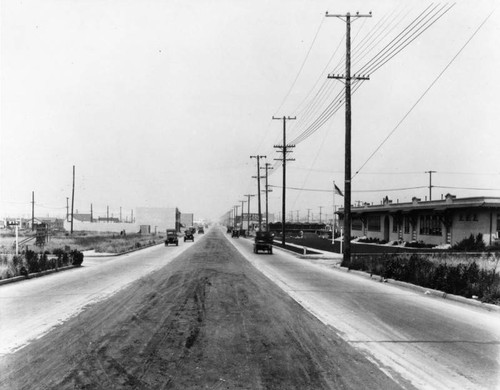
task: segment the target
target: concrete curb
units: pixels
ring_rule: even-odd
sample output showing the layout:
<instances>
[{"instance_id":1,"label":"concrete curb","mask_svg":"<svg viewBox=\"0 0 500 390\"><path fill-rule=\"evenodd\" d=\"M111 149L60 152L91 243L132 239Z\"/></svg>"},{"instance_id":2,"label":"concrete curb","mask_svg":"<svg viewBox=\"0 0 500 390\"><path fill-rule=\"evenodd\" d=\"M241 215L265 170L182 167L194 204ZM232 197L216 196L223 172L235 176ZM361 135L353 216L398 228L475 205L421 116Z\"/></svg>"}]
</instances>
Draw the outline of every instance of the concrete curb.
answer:
<instances>
[{"instance_id":1,"label":"concrete curb","mask_svg":"<svg viewBox=\"0 0 500 390\"><path fill-rule=\"evenodd\" d=\"M27 276L19 276L0 280L0 286L3 285L30 279L35 278L41 277L46 275L54 273L71 269L80 267L82 266L70 265L72 266L60 267L60 268L43 271L36 273L30 274Z\"/></svg>"},{"instance_id":2,"label":"concrete curb","mask_svg":"<svg viewBox=\"0 0 500 390\"><path fill-rule=\"evenodd\" d=\"M392 279L384 279L378 275L372 275L363 271L354 270L350 270L346 267L330 267L330 269L337 270L344 272L349 273L372 280L377 282L390 284L424 294L452 301L477 307L489 311L500 313L500 306L481 302L477 300L457 295L444 293L445 292L424 287L405 282Z\"/></svg>"},{"instance_id":3,"label":"concrete curb","mask_svg":"<svg viewBox=\"0 0 500 390\"><path fill-rule=\"evenodd\" d=\"M29 274L28 277L23 276L19 276L0 280L0 286L3 285L30 279L39 277L58 272L75 268L82 267L78 266L71 265L71 266L62 267L55 269L48 270L33 274ZM142 249L146 249L153 246L159 245L163 245L163 243L158 244L154 244L137 248L124 252L116 254L110 254L103 256L83 256L88 258L103 257L114 257L138 251Z\"/></svg>"}]
</instances>

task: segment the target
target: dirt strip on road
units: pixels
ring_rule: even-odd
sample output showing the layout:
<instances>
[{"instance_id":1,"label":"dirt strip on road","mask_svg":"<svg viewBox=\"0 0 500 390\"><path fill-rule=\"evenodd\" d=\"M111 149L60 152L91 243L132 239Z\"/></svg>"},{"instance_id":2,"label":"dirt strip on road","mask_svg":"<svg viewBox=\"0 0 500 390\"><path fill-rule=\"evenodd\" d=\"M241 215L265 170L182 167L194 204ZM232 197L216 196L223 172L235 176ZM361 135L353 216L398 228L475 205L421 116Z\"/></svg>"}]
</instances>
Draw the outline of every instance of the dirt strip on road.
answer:
<instances>
[{"instance_id":1,"label":"dirt strip on road","mask_svg":"<svg viewBox=\"0 0 500 390\"><path fill-rule=\"evenodd\" d=\"M19 351L0 357L0 388L5 389L81 389L85 388L118 389L303 389L362 388L385 389L412 388L399 378L397 384L360 353L346 343L330 328L315 318L245 260L243 256L224 238L219 230L213 228L199 241L164 268L139 280L106 300L91 306L78 315Z\"/></svg>"}]
</instances>

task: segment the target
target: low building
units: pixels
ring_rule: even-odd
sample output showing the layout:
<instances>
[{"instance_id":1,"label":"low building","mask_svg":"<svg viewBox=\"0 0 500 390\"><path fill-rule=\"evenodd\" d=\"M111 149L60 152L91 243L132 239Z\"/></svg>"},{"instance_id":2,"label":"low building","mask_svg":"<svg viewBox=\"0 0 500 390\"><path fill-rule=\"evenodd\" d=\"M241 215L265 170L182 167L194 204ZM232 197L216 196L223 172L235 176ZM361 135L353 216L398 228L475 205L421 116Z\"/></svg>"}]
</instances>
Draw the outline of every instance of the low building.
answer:
<instances>
[{"instance_id":1,"label":"low building","mask_svg":"<svg viewBox=\"0 0 500 390\"><path fill-rule=\"evenodd\" d=\"M381 205L366 205L351 208L351 237L358 237L362 236L387 241L421 241L427 244L437 245L444 244L454 244L472 235L482 234L485 245L492 245L500 236L500 197L481 197L459 198L448 193L443 199L427 201L414 197L411 203L394 203L386 197ZM340 219L344 219L344 212L342 208L338 212Z\"/></svg>"},{"instance_id":2,"label":"low building","mask_svg":"<svg viewBox=\"0 0 500 390\"><path fill-rule=\"evenodd\" d=\"M158 207L154 208L148 207L139 207L136 211L136 223L139 225L149 225L151 230L151 231L164 232L168 229L175 229L176 231L180 231L181 217L180 211L176 208L162 208Z\"/></svg>"}]
</instances>

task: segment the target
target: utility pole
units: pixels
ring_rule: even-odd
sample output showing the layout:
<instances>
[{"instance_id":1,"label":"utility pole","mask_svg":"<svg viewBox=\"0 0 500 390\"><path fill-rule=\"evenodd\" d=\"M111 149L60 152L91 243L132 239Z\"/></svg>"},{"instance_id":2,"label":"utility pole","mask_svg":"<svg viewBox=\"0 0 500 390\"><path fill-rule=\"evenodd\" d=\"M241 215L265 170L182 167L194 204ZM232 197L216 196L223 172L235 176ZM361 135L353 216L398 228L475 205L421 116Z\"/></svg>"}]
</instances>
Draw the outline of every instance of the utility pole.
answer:
<instances>
[{"instance_id":1,"label":"utility pole","mask_svg":"<svg viewBox=\"0 0 500 390\"><path fill-rule=\"evenodd\" d=\"M299 217L299 211L301 210L296 210L296 216L297 222L300 222Z\"/></svg>"},{"instance_id":2,"label":"utility pole","mask_svg":"<svg viewBox=\"0 0 500 390\"><path fill-rule=\"evenodd\" d=\"M271 164L266 162L265 165L266 166L260 169L265 169L266 173L265 178L265 183L266 203L266 231L269 231L269 222L268 203L268 193L273 191L269 189L268 182L268 171L269 169L273 169L274 168L270 166Z\"/></svg>"},{"instance_id":3,"label":"utility pole","mask_svg":"<svg viewBox=\"0 0 500 390\"><path fill-rule=\"evenodd\" d=\"M131 211L131 223L134 223L133 216L133 208Z\"/></svg>"},{"instance_id":4,"label":"utility pole","mask_svg":"<svg viewBox=\"0 0 500 390\"><path fill-rule=\"evenodd\" d=\"M351 40L350 36L351 28L351 14L339 15L337 14L329 15L327 11L326 17L336 17L346 22L346 68L345 75L328 75L328 78L345 80L345 170L344 203L344 254L343 258L344 264L350 266L351 250L350 242L351 216L351 80L369 80L369 77L363 76L355 76L351 77ZM371 12L367 15L361 15L358 13L352 16L352 21L362 17L371 17Z\"/></svg>"},{"instance_id":5,"label":"utility pole","mask_svg":"<svg viewBox=\"0 0 500 390\"><path fill-rule=\"evenodd\" d=\"M240 232L243 228L243 217L244 207L244 203L245 203L247 202L243 200L239 201L241 202L241 221Z\"/></svg>"},{"instance_id":6,"label":"utility pole","mask_svg":"<svg viewBox=\"0 0 500 390\"><path fill-rule=\"evenodd\" d=\"M319 220L320 225L322 222L322 208L325 206L319 206L320 211L319 216L320 214Z\"/></svg>"},{"instance_id":7,"label":"utility pole","mask_svg":"<svg viewBox=\"0 0 500 390\"><path fill-rule=\"evenodd\" d=\"M286 208L286 161L294 161L294 159L287 159L287 153L292 152L287 150L295 147L295 145L287 145L286 140L286 120L296 120L296 117L287 117L283 116L282 118L274 117L273 115L272 120L283 120L283 145L274 145L275 148L282 149L278 151L282 153L282 164L283 174L282 197L282 242L283 248L285 245L285 236L286 228L285 230Z\"/></svg>"},{"instance_id":8,"label":"utility pole","mask_svg":"<svg viewBox=\"0 0 500 390\"><path fill-rule=\"evenodd\" d=\"M236 227L237 221L236 223L237 219L237 212L239 207L240 207L239 205L235 205L234 207L233 205L234 211L234 227Z\"/></svg>"},{"instance_id":9,"label":"utility pole","mask_svg":"<svg viewBox=\"0 0 500 390\"><path fill-rule=\"evenodd\" d=\"M107 218L106 216L107 221L105 222L109 222L109 206L107 206Z\"/></svg>"},{"instance_id":10,"label":"utility pole","mask_svg":"<svg viewBox=\"0 0 500 390\"><path fill-rule=\"evenodd\" d=\"M120 205L120 224L122 221L122 208Z\"/></svg>"},{"instance_id":11,"label":"utility pole","mask_svg":"<svg viewBox=\"0 0 500 390\"><path fill-rule=\"evenodd\" d=\"M255 156L250 156L250 158L256 158L257 162L257 174L258 194L258 209L259 227L259 231L261 231L262 218L261 207L261 200L260 179L260 158L266 158L266 156L263 156L257 155Z\"/></svg>"},{"instance_id":12,"label":"utility pole","mask_svg":"<svg viewBox=\"0 0 500 390\"><path fill-rule=\"evenodd\" d=\"M310 213L311 209L307 209L308 213L307 218L307 222L310 223Z\"/></svg>"},{"instance_id":13,"label":"utility pole","mask_svg":"<svg viewBox=\"0 0 500 390\"><path fill-rule=\"evenodd\" d=\"M425 172L425 173L429 173L429 201L433 200L432 199L432 173L437 173L437 171L430 170Z\"/></svg>"},{"instance_id":14,"label":"utility pole","mask_svg":"<svg viewBox=\"0 0 500 390\"><path fill-rule=\"evenodd\" d=\"M34 198L34 191L32 191L32 203L31 201L32 205L32 231L34 231L34 201L35 203Z\"/></svg>"},{"instance_id":15,"label":"utility pole","mask_svg":"<svg viewBox=\"0 0 500 390\"><path fill-rule=\"evenodd\" d=\"M93 205L91 202L90 209L90 221L92 224L93 220Z\"/></svg>"},{"instance_id":16,"label":"utility pole","mask_svg":"<svg viewBox=\"0 0 500 390\"><path fill-rule=\"evenodd\" d=\"M247 219L248 223L247 230L248 235L250 231L250 198L256 195L247 194L243 196L246 196L247 198L248 204Z\"/></svg>"},{"instance_id":17,"label":"utility pole","mask_svg":"<svg viewBox=\"0 0 500 390\"><path fill-rule=\"evenodd\" d=\"M71 229L70 233L73 234L73 230L74 204L75 183L75 167L73 164L73 173L72 190L72 194L71 213Z\"/></svg>"}]
</instances>

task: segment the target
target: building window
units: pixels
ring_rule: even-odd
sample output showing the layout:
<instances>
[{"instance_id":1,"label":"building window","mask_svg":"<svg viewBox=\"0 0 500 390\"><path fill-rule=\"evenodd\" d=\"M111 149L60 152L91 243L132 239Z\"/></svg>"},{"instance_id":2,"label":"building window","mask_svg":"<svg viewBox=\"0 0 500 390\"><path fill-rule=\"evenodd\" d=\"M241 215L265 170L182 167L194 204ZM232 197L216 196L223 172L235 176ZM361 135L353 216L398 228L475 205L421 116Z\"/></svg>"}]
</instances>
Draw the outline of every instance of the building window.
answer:
<instances>
[{"instance_id":1,"label":"building window","mask_svg":"<svg viewBox=\"0 0 500 390\"><path fill-rule=\"evenodd\" d=\"M405 234L409 234L410 232L410 218L407 216L405 216L404 219L404 232Z\"/></svg>"},{"instance_id":2,"label":"building window","mask_svg":"<svg viewBox=\"0 0 500 390\"><path fill-rule=\"evenodd\" d=\"M442 232L441 223L438 216L432 215L421 215L420 218L420 235L428 235L441 236Z\"/></svg>"},{"instance_id":3,"label":"building window","mask_svg":"<svg viewBox=\"0 0 500 390\"><path fill-rule=\"evenodd\" d=\"M352 230L362 231L362 222L360 218L358 217L353 217L352 220Z\"/></svg>"},{"instance_id":4,"label":"building window","mask_svg":"<svg viewBox=\"0 0 500 390\"><path fill-rule=\"evenodd\" d=\"M380 216L369 216L367 219L368 227L368 231L379 232L381 231L381 227Z\"/></svg>"},{"instance_id":5,"label":"building window","mask_svg":"<svg viewBox=\"0 0 500 390\"><path fill-rule=\"evenodd\" d=\"M394 217L392 218L393 222L393 226L392 231L393 233L397 233L398 231L398 219L397 221L396 217Z\"/></svg>"}]
</instances>

